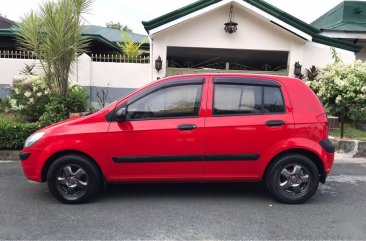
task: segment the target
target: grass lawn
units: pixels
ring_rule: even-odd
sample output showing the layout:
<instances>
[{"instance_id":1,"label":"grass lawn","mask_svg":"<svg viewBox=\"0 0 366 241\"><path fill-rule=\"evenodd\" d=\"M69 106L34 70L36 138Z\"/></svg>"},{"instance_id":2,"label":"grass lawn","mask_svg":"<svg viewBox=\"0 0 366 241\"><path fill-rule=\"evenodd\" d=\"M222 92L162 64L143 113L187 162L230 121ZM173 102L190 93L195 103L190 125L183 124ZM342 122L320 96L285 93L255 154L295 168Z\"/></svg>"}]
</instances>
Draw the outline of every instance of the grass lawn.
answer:
<instances>
[{"instance_id":1,"label":"grass lawn","mask_svg":"<svg viewBox=\"0 0 366 241\"><path fill-rule=\"evenodd\" d=\"M366 141L366 131L363 131L355 128L353 124L345 124L344 137L346 139L354 139L359 140ZM334 129L336 130L331 130L329 134L331 136L339 138L340 136L340 129Z\"/></svg>"}]
</instances>

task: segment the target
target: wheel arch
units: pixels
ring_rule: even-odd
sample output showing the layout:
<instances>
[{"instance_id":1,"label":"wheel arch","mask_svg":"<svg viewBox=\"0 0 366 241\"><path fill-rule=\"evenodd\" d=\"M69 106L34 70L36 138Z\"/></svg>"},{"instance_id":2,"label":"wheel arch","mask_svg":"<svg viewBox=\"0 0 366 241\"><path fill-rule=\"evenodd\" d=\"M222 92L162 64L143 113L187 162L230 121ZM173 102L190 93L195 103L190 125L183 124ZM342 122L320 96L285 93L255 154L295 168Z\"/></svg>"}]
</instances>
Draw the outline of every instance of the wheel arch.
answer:
<instances>
[{"instance_id":1,"label":"wheel arch","mask_svg":"<svg viewBox=\"0 0 366 241\"><path fill-rule=\"evenodd\" d=\"M45 163L42 168L41 176L41 180L42 182L46 182L47 180L47 173L52 163L60 157L65 155L69 155L72 154L82 156L85 158L89 159L97 168L101 175L101 176L103 179L102 181L106 180L105 179L104 174L101 168L98 164L92 157L85 153L80 151L74 150L63 150L55 153L47 159Z\"/></svg>"},{"instance_id":2,"label":"wheel arch","mask_svg":"<svg viewBox=\"0 0 366 241\"><path fill-rule=\"evenodd\" d=\"M283 151L274 156L268 163L264 172L264 177L266 177L270 166L279 159L284 156L292 154L298 154L303 155L307 157L314 162L314 163L317 167L320 175L320 181L321 183L325 183L326 175L325 169L321 159L317 154L312 151L306 149L298 148L294 148L296 149L291 149Z\"/></svg>"}]
</instances>

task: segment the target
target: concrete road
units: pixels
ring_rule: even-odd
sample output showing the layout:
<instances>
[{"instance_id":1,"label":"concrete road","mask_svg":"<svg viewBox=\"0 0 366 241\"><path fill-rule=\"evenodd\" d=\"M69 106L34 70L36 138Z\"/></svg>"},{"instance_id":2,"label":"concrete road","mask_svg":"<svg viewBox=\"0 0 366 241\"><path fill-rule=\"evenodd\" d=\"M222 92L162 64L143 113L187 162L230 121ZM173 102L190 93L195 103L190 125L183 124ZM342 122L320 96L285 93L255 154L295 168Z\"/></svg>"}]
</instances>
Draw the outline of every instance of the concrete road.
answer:
<instances>
[{"instance_id":1,"label":"concrete road","mask_svg":"<svg viewBox=\"0 0 366 241\"><path fill-rule=\"evenodd\" d=\"M64 205L55 200L48 191L45 184L32 183L25 179L18 162L0 162L0 239L145 239L203 240L228 239L234 240L245 239L366 239L366 159L358 159L349 164L349 160L338 160L326 184L321 186L316 195L307 204L297 205L286 205L275 202L268 194L261 184L224 183L198 184L128 184L111 186L93 203L81 205Z\"/></svg>"}]
</instances>

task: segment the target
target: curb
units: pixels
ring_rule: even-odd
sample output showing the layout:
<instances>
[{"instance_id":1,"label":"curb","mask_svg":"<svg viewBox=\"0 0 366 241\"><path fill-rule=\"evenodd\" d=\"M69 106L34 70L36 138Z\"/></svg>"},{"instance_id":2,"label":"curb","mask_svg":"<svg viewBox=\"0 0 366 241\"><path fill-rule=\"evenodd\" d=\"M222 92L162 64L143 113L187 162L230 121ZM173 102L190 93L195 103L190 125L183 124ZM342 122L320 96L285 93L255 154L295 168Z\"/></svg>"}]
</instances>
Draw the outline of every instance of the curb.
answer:
<instances>
[{"instance_id":1,"label":"curb","mask_svg":"<svg viewBox=\"0 0 366 241\"><path fill-rule=\"evenodd\" d=\"M19 154L20 150L0 150L0 160L7 160L16 161L20 161L19 158Z\"/></svg>"},{"instance_id":2,"label":"curb","mask_svg":"<svg viewBox=\"0 0 366 241\"><path fill-rule=\"evenodd\" d=\"M350 140L330 139L334 146L335 146L336 152L336 153L341 155L344 157L352 158L357 157L366 157L366 141Z\"/></svg>"}]
</instances>

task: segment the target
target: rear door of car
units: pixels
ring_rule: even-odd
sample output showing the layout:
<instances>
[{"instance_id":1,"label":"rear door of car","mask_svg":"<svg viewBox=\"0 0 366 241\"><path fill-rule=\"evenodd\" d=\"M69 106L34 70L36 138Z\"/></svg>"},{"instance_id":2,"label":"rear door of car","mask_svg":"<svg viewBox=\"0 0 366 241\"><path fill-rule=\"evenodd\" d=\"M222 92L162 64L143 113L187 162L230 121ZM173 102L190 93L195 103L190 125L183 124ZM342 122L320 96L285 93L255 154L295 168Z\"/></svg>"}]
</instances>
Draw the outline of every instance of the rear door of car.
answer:
<instances>
[{"instance_id":1,"label":"rear door of car","mask_svg":"<svg viewBox=\"0 0 366 241\"><path fill-rule=\"evenodd\" d=\"M226 178L255 179L259 177L258 167L267 161L263 159L265 154L275 144L288 139L291 135L294 123L292 112L287 95L284 95L285 91L284 87L279 81L249 77L214 77L210 80L208 106L209 112L205 122L204 147L204 162L205 176L215 178L213 179Z\"/></svg>"}]
</instances>

